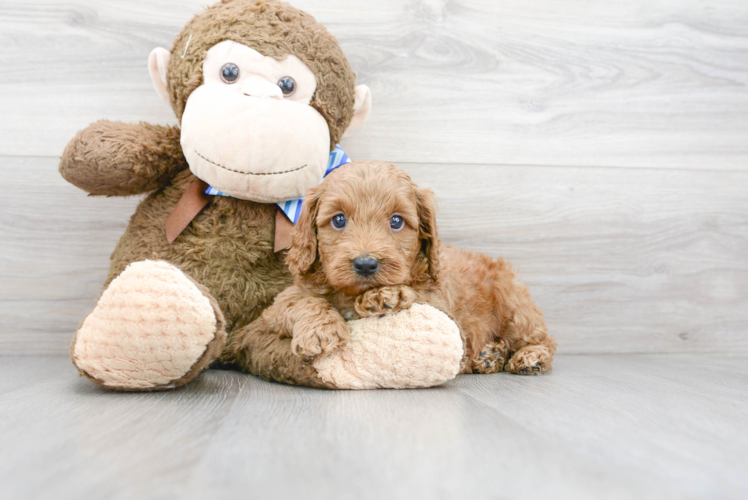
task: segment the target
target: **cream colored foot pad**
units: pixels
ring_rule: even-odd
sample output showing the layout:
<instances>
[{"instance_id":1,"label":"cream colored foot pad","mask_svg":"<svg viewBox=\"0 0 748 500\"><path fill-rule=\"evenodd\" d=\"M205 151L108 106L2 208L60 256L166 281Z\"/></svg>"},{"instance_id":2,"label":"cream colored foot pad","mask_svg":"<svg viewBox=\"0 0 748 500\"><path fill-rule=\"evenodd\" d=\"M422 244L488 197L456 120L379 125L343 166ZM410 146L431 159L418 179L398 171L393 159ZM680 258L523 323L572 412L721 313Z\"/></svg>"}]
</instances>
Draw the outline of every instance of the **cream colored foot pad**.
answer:
<instances>
[{"instance_id":1,"label":"cream colored foot pad","mask_svg":"<svg viewBox=\"0 0 748 500\"><path fill-rule=\"evenodd\" d=\"M94 310L84 321L76 336L73 351L73 360L78 368L103 385L114 388L143 389L166 385L185 375L204 353L208 344L215 336L217 324L216 316L209 300L188 277L173 265L160 261L144 261L130 264L121 275L114 280L103 294Z\"/></svg>"}]
</instances>

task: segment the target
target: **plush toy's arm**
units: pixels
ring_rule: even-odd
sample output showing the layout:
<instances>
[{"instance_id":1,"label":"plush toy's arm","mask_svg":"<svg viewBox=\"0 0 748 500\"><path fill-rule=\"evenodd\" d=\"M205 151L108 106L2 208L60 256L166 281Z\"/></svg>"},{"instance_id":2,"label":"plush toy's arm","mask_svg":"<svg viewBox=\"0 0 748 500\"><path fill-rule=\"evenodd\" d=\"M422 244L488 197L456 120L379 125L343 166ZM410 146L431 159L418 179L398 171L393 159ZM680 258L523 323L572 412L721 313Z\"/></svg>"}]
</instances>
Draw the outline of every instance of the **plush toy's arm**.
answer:
<instances>
[{"instance_id":1,"label":"plush toy's arm","mask_svg":"<svg viewBox=\"0 0 748 500\"><path fill-rule=\"evenodd\" d=\"M70 141L61 158L59 169L62 176L68 181L93 195L120 196L134 195L154 190L164 185L178 172L188 167L180 145L180 132L178 128L145 124L130 124L101 120L82 130Z\"/></svg>"}]
</instances>

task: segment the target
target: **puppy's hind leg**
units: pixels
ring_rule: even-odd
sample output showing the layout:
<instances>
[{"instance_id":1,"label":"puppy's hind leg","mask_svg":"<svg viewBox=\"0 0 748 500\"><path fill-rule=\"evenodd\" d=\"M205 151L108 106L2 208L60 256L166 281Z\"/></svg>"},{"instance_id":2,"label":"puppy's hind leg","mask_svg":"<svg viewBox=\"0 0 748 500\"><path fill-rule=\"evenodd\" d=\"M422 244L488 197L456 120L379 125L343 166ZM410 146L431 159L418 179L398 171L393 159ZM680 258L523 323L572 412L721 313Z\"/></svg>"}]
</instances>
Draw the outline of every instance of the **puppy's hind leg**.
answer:
<instances>
[{"instance_id":1,"label":"puppy's hind leg","mask_svg":"<svg viewBox=\"0 0 748 500\"><path fill-rule=\"evenodd\" d=\"M489 374L503 371L508 357L508 350L507 343L502 339L486 343L479 354L471 360L472 373Z\"/></svg>"},{"instance_id":2,"label":"puppy's hind leg","mask_svg":"<svg viewBox=\"0 0 748 500\"><path fill-rule=\"evenodd\" d=\"M548 336L540 345L526 345L515 352L508 361L505 367L505 371L515 374L528 375L533 375L545 373L552 369L553 354L555 351L556 343L554 337Z\"/></svg>"},{"instance_id":3,"label":"puppy's hind leg","mask_svg":"<svg viewBox=\"0 0 748 500\"><path fill-rule=\"evenodd\" d=\"M510 315L499 336L509 344L510 356L504 368L505 371L515 374L530 375L545 373L552 369L552 362L556 347L556 342L554 337L548 335L548 330L542 315L532 299L526 287L513 279L510 284L505 290L506 303L509 307Z\"/></svg>"}]
</instances>

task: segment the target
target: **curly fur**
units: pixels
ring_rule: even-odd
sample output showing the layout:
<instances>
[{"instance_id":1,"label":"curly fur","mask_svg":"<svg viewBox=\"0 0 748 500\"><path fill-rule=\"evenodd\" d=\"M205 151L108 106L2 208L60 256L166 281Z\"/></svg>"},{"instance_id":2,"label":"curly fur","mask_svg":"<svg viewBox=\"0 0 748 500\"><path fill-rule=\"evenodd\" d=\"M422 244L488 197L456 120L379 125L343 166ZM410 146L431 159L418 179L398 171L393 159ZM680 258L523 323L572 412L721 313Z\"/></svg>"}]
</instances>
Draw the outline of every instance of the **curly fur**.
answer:
<instances>
[{"instance_id":1,"label":"curly fur","mask_svg":"<svg viewBox=\"0 0 748 500\"><path fill-rule=\"evenodd\" d=\"M344 320L393 313L407 308L415 302L433 305L453 318L461 330L466 355L462 368L462 373L506 371L522 374L542 373L550 370L556 345L526 287L517 282L515 273L505 261L439 244L437 231L435 199L432 191L418 188L404 172L391 165L380 162L355 162L340 168L328 176L325 182L309 191L301 217L293 233L293 243L286 260L294 276L294 285L280 294L262 316L263 327L281 337L292 337L293 353L309 359L336 349L348 341ZM378 258L380 268L371 278L361 277L353 268L353 260L363 255ZM342 231L331 226L333 215L344 213L349 221ZM398 213L405 221L404 227L396 232L390 228L390 216ZM242 335L240 331L233 347L240 350Z\"/></svg>"}]
</instances>

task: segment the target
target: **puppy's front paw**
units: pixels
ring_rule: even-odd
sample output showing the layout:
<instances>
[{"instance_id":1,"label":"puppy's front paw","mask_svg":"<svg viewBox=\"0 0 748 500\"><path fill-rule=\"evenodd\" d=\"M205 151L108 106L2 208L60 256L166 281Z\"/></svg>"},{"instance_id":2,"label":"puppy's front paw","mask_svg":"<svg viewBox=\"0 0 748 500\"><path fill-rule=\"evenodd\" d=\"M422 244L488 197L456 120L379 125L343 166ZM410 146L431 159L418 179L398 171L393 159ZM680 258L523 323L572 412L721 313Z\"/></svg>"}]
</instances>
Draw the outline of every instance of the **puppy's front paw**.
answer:
<instances>
[{"instance_id":1,"label":"puppy's front paw","mask_svg":"<svg viewBox=\"0 0 748 500\"><path fill-rule=\"evenodd\" d=\"M356 298L355 305L355 310L362 318L371 316L397 312L409 308L414 302L416 295L412 288L405 286L385 286L369 290Z\"/></svg>"},{"instance_id":2,"label":"puppy's front paw","mask_svg":"<svg viewBox=\"0 0 748 500\"><path fill-rule=\"evenodd\" d=\"M335 350L346 345L349 338L348 326L342 317L334 317L331 315L326 318L314 320L297 322L294 328L292 338L291 347L293 354L307 358L312 358Z\"/></svg>"}]
</instances>

